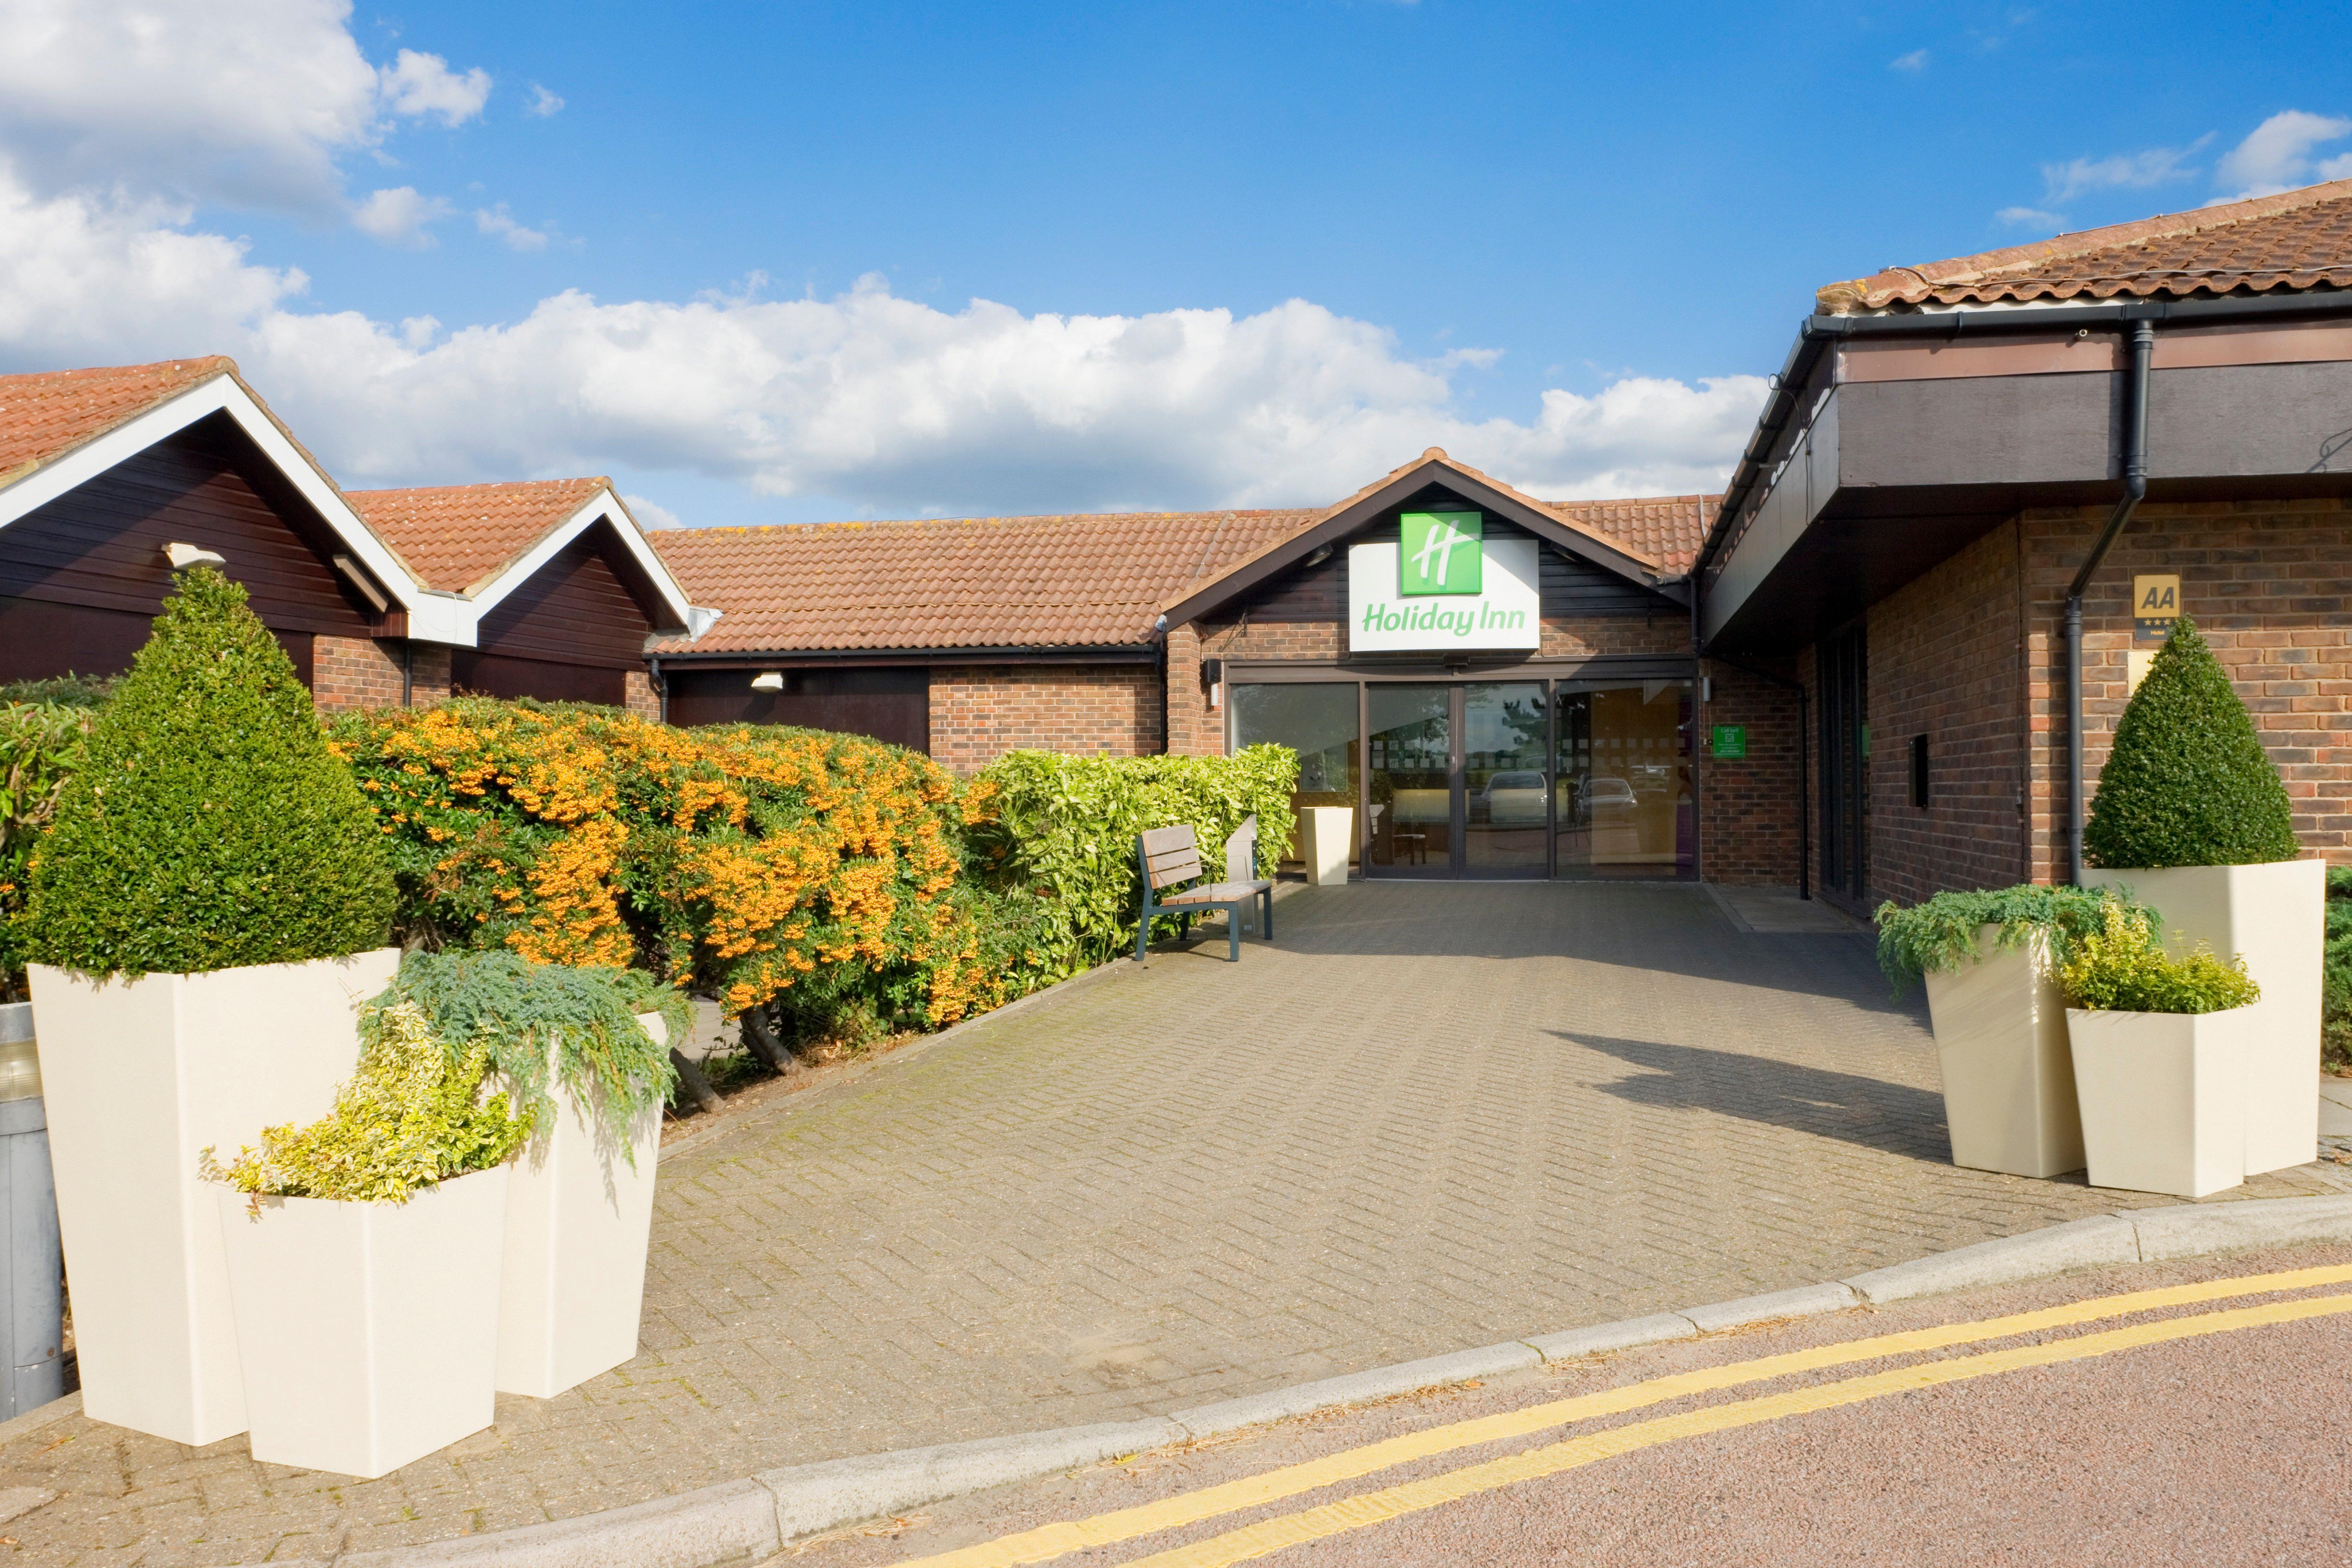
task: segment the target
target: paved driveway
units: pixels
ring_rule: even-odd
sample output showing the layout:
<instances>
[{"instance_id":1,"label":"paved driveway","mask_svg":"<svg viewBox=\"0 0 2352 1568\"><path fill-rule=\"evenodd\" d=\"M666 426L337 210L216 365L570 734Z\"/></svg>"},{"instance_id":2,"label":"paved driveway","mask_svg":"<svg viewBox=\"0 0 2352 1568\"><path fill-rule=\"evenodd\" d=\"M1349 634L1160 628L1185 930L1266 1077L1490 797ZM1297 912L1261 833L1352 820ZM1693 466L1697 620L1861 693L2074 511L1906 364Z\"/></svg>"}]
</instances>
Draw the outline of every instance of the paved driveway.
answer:
<instances>
[{"instance_id":1,"label":"paved driveway","mask_svg":"<svg viewBox=\"0 0 2352 1568\"><path fill-rule=\"evenodd\" d=\"M1462 1347L1809 1282L2147 1199L1951 1168L1931 1046L1916 1005L1891 1003L1861 936L1743 931L1702 889L1650 885L1375 885L1303 890L1277 904L1281 942L1225 964L1222 941L1112 971L803 1096L664 1163L642 1356L623 1370L552 1402L501 1399L498 1428L376 1483L353 1484L250 1462L241 1437L194 1452L76 1419L0 1451L0 1486L49 1486L68 1495L3 1530L53 1561L214 1563L380 1546L583 1513L802 1460L1153 1413ZM2310 1167L2252 1183L2237 1196L2336 1190Z\"/></svg>"}]
</instances>

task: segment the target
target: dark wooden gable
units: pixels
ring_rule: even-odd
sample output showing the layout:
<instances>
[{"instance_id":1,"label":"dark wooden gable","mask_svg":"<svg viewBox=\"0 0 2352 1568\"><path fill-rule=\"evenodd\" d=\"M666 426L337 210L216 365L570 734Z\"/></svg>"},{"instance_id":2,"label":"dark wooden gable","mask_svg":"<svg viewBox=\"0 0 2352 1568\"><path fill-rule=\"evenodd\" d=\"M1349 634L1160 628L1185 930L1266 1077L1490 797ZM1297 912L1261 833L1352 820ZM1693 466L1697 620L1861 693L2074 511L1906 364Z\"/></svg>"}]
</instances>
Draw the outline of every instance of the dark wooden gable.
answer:
<instances>
[{"instance_id":1,"label":"dark wooden gable","mask_svg":"<svg viewBox=\"0 0 2352 1568\"><path fill-rule=\"evenodd\" d=\"M226 414L215 414L146 448L0 530L0 681L67 673L108 674L126 669L173 584L163 546L180 541L222 554L227 576L246 586L253 609L279 637L308 678L310 636L368 637L379 629L376 614L348 587L331 563L342 547L326 523Z\"/></svg>"},{"instance_id":2,"label":"dark wooden gable","mask_svg":"<svg viewBox=\"0 0 2352 1568\"><path fill-rule=\"evenodd\" d=\"M1348 548L1357 542L1401 540L1401 513L1441 506L1481 510L1440 485L1432 485L1383 512L1344 540L1336 542L1328 556L1319 563L1295 567L1214 614L1213 624L1231 624L1245 613L1253 624L1318 623L1343 619L1348 605ZM1546 542L1538 548L1541 613L1546 618L1639 616L1688 613L1673 600L1591 563L1568 557ZM1486 538L1529 537L1526 531L1486 510L1483 531Z\"/></svg>"},{"instance_id":3,"label":"dark wooden gable","mask_svg":"<svg viewBox=\"0 0 2352 1568\"><path fill-rule=\"evenodd\" d=\"M654 625L622 574L638 573L601 521L572 541L484 616L478 631L477 647L483 654L536 658L614 668L641 667L644 660L644 642Z\"/></svg>"}]
</instances>

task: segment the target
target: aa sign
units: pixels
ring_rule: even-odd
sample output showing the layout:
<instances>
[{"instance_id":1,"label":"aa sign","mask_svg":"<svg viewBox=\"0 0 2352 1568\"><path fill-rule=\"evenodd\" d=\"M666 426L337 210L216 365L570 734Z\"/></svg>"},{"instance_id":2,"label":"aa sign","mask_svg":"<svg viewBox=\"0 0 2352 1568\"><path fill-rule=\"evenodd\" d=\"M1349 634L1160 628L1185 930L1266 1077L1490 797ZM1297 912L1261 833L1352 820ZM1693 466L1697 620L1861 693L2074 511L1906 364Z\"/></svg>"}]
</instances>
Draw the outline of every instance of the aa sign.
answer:
<instances>
[{"instance_id":1,"label":"aa sign","mask_svg":"<svg viewBox=\"0 0 2352 1568\"><path fill-rule=\"evenodd\" d=\"M2133 578L2133 609L2135 642L2160 644L2168 638L2173 624L2180 613L2180 584L2178 575L2140 574Z\"/></svg>"}]
</instances>

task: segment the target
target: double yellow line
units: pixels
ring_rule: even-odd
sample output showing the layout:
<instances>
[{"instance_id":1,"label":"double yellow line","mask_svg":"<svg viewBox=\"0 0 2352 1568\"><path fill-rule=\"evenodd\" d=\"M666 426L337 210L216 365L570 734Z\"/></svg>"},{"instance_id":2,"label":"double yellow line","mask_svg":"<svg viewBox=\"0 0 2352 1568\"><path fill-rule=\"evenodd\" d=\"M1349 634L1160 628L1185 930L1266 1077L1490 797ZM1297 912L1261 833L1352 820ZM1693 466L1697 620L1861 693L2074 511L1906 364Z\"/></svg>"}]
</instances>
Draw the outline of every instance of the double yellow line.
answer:
<instances>
[{"instance_id":1,"label":"double yellow line","mask_svg":"<svg viewBox=\"0 0 2352 1568\"><path fill-rule=\"evenodd\" d=\"M2338 1266L2222 1279L2097 1298L2040 1310L1862 1339L1708 1368L1432 1428L1129 1509L1027 1531L974 1546L903 1563L900 1568L1011 1568L1176 1529L1454 1451L1704 1394L1864 1361L1937 1351L2146 1312L2352 1281L2352 1267ZM1270 1519L1131 1563L1129 1568L1215 1568L1660 1444L1980 1377L2094 1357L2168 1342L2352 1311L2352 1293L2289 1300L2163 1320L2046 1343L1937 1361L1635 1423Z\"/></svg>"}]
</instances>

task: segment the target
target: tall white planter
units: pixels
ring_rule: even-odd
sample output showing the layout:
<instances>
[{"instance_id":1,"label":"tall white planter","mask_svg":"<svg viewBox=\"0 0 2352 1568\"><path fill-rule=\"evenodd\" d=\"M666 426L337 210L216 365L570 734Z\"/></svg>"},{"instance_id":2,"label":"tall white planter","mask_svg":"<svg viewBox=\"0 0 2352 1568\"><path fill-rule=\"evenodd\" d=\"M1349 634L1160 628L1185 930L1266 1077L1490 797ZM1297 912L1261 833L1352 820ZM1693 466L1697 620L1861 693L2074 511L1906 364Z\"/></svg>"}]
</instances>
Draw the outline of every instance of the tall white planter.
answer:
<instances>
[{"instance_id":1,"label":"tall white planter","mask_svg":"<svg viewBox=\"0 0 2352 1568\"><path fill-rule=\"evenodd\" d=\"M2240 953L2263 994L2250 1010L2261 1020L2251 1037L2245 1089L2245 1173L2252 1174L2307 1163L2316 1159L2323 952L2325 935L2325 862L2313 858L2258 865L2089 870L2084 880L2095 887L2126 884L2161 914L2167 949L2179 957L2201 940L2224 960Z\"/></svg>"},{"instance_id":2,"label":"tall white planter","mask_svg":"<svg viewBox=\"0 0 2352 1568\"><path fill-rule=\"evenodd\" d=\"M2065 1003L2051 967L2047 935L2037 931L2020 948L2003 952L1994 944L1999 927L1988 924L1979 931L1977 962L1955 972L1927 973L1926 986L1937 1049L1954 1161L1960 1166L2042 1178L2084 1168L2085 1153L2068 1037Z\"/></svg>"},{"instance_id":3,"label":"tall white planter","mask_svg":"<svg viewBox=\"0 0 2352 1568\"><path fill-rule=\"evenodd\" d=\"M1300 844L1307 879L1312 885L1343 885L1347 882L1349 857L1353 847L1354 810L1349 807L1309 806L1300 809Z\"/></svg>"},{"instance_id":4,"label":"tall white planter","mask_svg":"<svg viewBox=\"0 0 2352 1568\"><path fill-rule=\"evenodd\" d=\"M631 1359L636 1354L659 1149L661 1106L650 1105L626 1131L634 1168L591 1105L559 1082L552 1084L553 1113L512 1165L504 1238L496 1378L498 1391L547 1399ZM667 1039L662 1017L649 1014L637 1018L659 1044Z\"/></svg>"},{"instance_id":5,"label":"tall white planter","mask_svg":"<svg viewBox=\"0 0 2352 1568\"><path fill-rule=\"evenodd\" d=\"M2259 1049L2262 1022L2252 1006L2200 1016L2070 1009L2067 1016L2091 1184L2196 1197L2237 1185L2244 1179L2247 1065Z\"/></svg>"},{"instance_id":6,"label":"tall white planter","mask_svg":"<svg viewBox=\"0 0 2352 1568\"><path fill-rule=\"evenodd\" d=\"M346 958L103 982L40 964L30 966L51 1155L86 1413L92 1418L196 1447L247 1430L246 1409L215 1201L196 1173L199 1152L216 1145L225 1163L266 1125L313 1121L332 1111L334 1093L357 1063L356 1009L392 981L401 952L393 947Z\"/></svg>"},{"instance_id":7,"label":"tall white planter","mask_svg":"<svg viewBox=\"0 0 2352 1568\"><path fill-rule=\"evenodd\" d=\"M287 1198L253 1199L226 1185L208 1189L225 1241L254 1459L373 1479L491 1425L508 1168L500 1167L446 1181L399 1205Z\"/></svg>"}]
</instances>

